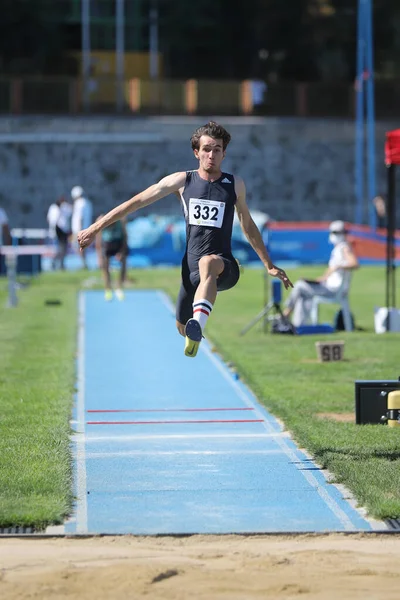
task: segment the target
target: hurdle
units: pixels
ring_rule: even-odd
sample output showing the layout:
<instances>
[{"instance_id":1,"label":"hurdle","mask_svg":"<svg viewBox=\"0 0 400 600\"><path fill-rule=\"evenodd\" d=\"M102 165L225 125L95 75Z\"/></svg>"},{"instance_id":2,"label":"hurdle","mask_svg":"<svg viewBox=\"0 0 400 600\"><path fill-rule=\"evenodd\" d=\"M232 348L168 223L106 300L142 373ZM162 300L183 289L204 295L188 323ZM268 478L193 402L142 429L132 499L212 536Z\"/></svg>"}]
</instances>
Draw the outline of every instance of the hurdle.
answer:
<instances>
[{"instance_id":1,"label":"hurdle","mask_svg":"<svg viewBox=\"0 0 400 600\"><path fill-rule=\"evenodd\" d=\"M17 264L18 256L28 255L39 257L39 256L54 257L56 253L56 248L48 245L24 245L20 246L0 246L0 254L5 257L8 285L8 298L7 305L9 308L18 306L18 300L17 291L18 287L17 280ZM40 271L38 266L35 275Z\"/></svg>"}]
</instances>

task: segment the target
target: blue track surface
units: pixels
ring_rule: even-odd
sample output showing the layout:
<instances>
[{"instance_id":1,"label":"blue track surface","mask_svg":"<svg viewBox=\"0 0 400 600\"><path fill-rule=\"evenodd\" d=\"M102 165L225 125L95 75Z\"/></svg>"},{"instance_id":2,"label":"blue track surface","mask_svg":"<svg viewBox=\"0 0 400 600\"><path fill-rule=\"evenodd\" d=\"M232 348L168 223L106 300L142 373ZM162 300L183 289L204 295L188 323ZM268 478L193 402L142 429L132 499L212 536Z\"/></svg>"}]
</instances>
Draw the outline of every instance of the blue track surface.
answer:
<instances>
[{"instance_id":1,"label":"blue track surface","mask_svg":"<svg viewBox=\"0 0 400 600\"><path fill-rule=\"evenodd\" d=\"M164 294L152 291L127 292L125 301L105 303L102 292L90 291L81 296L77 407L75 416L77 432L75 436L77 504L74 517L65 527L69 533L114 533L153 534L342 531L371 530L371 524L344 499L336 487L327 483L319 468L300 451L274 418L259 405L247 387L238 381L204 341L195 360L183 356L183 339L176 333L174 317Z\"/></svg>"}]
</instances>

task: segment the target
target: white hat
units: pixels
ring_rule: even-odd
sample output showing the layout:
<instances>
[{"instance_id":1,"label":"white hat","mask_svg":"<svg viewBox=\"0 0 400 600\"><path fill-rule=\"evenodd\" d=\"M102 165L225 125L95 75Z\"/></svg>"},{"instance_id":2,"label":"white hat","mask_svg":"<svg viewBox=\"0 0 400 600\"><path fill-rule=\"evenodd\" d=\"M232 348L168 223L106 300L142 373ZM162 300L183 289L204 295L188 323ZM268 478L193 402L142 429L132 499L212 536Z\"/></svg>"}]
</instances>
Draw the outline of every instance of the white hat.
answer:
<instances>
[{"instance_id":1,"label":"white hat","mask_svg":"<svg viewBox=\"0 0 400 600\"><path fill-rule=\"evenodd\" d=\"M332 233L347 233L346 228L345 222L340 220L339 220L332 222L329 227L329 231Z\"/></svg>"},{"instance_id":2,"label":"white hat","mask_svg":"<svg viewBox=\"0 0 400 600\"><path fill-rule=\"evenodd\" d=\"M73 200L75 200L83 196L84 192L83 188L80 186L74 186L71 191L71 196Z\"/></svg>"}]
</instances>

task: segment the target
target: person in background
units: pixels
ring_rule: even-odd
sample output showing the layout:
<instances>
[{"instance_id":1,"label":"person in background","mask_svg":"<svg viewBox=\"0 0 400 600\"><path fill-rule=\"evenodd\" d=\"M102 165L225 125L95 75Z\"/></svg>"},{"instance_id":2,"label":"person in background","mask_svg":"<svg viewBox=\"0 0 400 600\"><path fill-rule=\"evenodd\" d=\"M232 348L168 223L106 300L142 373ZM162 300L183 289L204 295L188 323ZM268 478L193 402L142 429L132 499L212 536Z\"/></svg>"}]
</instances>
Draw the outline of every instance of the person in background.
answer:
<instances>
[{"instance_id":1,"label":"person in background","mask_svg":"<svg viewBox=\"0 0 400 600\"><path fill-rule=\"evenodd\" d=\"M0 247L3 245L11 245L12 241L11 234L9 227L8 218L6 213L4 209L0 207Z\"/></svg>"},{"instance_id":2,"label":"person in background","mask_svg":"<svg viewBox=\"0 0 400 600\"><path fill-rule=\"evenodd\" d=\"M56 240L56 226L59 214L59 204L60 200L52 203L49 208L47 214L46 218L48 225L48 236L53 244Z\"/></svg>"},{"instance_id":3,"label":"person in background","mask_svg":"<svg viewBox=\"0 0 400 600\"><path fill-rule=\"evenodd\" d=\"M353 270L358 268L359 265L358 260L347 238L347 233L344 221L335 221L330 224L329 231L329 242L334 246L329 261L328 267L324 274L314 280L310 279L302 279L296 282L287 299L283 313L283 319L289 319L293 312L292 323L295 327L303 325L307 322L310 314L312 300L314 296L322 296L334 298L339 291L346 293L348 291Z\"/></svg>"},{"instance_id":4,"label":"person in background","mask_svg":"<svg viewBox=\"0 0 400 600\"><path fill-rule=\"evenodd\" d=\"M387 224L386 221L386 206L385 201L382 196L376 196L373 200L373 202L375 209L377 221L377 227L380 228L385 228Z\"/></svg>"},{"instance_id":5,"label":"person in background","mask_svg":"<svg viewBox=\"0 0 400 600\"><path fill-rule=\"evenodd\" d=\"M57 250L52 263L53 269L60 268L63 270L65 269L65 259L68 248L68 240L71 233L71 223L72 207L62 195L56 202L50 205L47 215L47 220L49 228L49 238L57 242Z\"/></svg>"},{"instance_id":6,"label":"person in background","mask_svg":"<svg viewBox=\"0 0 400 600\"><path fill-rule=\"evenodd\" d=\"M2 245L12 245L12 240L8 222L8 218L5 210L0 207L0 275L5 272L5 268L4 259L1 254Z\"/></svg>"},{"instance_id":7,"label":"person in background","mask_svg":"<svg viewBox=\"0 0 400 600\"><path fill-rule=\"evenodd\" d=\"M71 196L74 202L73 206L72 221L72 233L75 240L78 232L90 226L93 220L93 214L92 203L87 197L82 187L80 186L74 186L71 191ZM86 250L81 253L84 268L87 268L87 261Z\"/></svg>"},{"instance_id":8,"label":"person in background","mask_svg":"<svg viewBox=\"0 0 400 600\"><path fill-rule=\"evenodd\" d=\"M102 270L105 284L105 300L108 301L112 300L113 294L111 283L110 268L110 259L114 256L120 263L120 270L118 284L115 294L119 301L124 300L124 287L126 276L126 263L128 250L127 239L126 220L124 218L115 222L101 231L96 237L95 241L100 270ZM105 215L100 215L96 221L103 217Z\"/></svg>"},{"instance_id":9,"label":"person in background","mask_svg":"<svg viewBox=\"0 0 400 600\"><path fill-rule=\"evenodd\" d=\"M71 204L66 201L64 197L61 197L58 202L59 213L55 228L58 245L58 249L56 257L56 263L63 271L65 268L65 259L68 248L68 241L71 234L71 226L72 208Z\"/></svg>"}]
</instances>

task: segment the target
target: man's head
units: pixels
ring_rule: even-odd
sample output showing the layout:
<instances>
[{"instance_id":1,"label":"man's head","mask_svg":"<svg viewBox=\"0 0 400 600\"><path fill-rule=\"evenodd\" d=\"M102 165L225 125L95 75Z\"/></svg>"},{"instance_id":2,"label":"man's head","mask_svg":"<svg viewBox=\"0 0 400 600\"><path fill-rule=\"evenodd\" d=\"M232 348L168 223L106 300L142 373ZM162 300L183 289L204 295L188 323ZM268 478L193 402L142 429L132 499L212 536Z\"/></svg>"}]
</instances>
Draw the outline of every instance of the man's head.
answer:
<instances>
[{"instance_id":1,"label":"man's head","mask_svg":"<svg viewBox=\"0 0 400 600\"><path fill-rule=\"evenodd\" d=\"M200 168L209 173L216 173L220 171L220 167L225 155L226 149L231 139L230 134L220 125L214 122L210 122L205 125L198 128L193 134L191 138L191 142L192 148L196 157L200 163Z\"/></svg>"},{"instance_id":2,"label":"man's head","mask_svg":"<svg viewBox=\"0 0 400 600\"><path fill-rule=\"evenodd\" d=\"M74 186L71 191L71 196L73 200L75 200L83 196L84 195L84 191L82 187L80 186Z\"/></svg>"},{"instance_id":3,"label":"man's head","mask_svg":"<svg viewBox=\"0 0 400 600\"><path fill-rule=\"evenodd\" d=\"M331 223L329 227L329 240L334 246L341 242L345 241L347 233L346 227L343 221L338 220Z\"/></svg>"}]
</instances>

